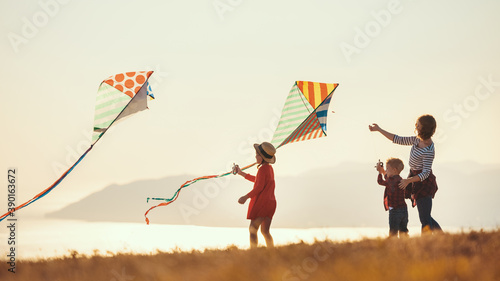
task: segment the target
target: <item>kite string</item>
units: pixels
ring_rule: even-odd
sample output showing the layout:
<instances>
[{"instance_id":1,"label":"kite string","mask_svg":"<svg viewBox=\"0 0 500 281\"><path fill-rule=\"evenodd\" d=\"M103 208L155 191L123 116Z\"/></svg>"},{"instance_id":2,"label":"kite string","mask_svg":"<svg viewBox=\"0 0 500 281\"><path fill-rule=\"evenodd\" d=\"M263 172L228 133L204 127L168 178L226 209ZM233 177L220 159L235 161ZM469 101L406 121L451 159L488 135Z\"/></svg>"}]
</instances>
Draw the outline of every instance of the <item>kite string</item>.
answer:
<instances>
[{"instance_id":1,"label":"kite string","mask_svg":"<svg viewBox=\"0 0 500 281\"><path fill-rule=\"evenodd\" d=\"M372 148L372 152L373 156L375 159L379 159L380 155L379 156L378 151L376 143L376 138L374 132L368 131L364 131L367 132L370 136L370 141ZM367 124L367 123L356 118L350 117L348 120L361 126L364 127L363 130L368 130L367 126L366 128ZM371 125L371 123L370 123L367 125Z\"/></svg>"},{"instance_id":2,"label":"kite string","mask_svg":"<svg viewBox=\"0 0 500 281\"><path fill-rule=\"evenodd\" d=\"M150 220L147 216L150 211L155 208L162 206L166 206L172 203L177 200L178 197L180 192L183 188L187 187L190 185L199 181L214 178L218 178L226 176L232 174L232 172L228 172L220 175L215 175L200 177L187 181L177 189L177 190L171 198L158 198L152 197L154 198L148 197L147 199L147 203L151 200L155 200L166 201L164 202L154 206L147 210L145 214L144 213L146 223L149 225ZM257 164L258 163L253 163L253 164L245 166L246 167L241 168L241 170L245 170ZM276 147L276 149L278 149L287 142L283 141L281 144Z\"/></svg>"},{"instance_id":3,"label":"kite string","mask_svg":"<svg viewBox=\"0 0 500 281\"><path fill-rule=\"evenodd\" d=\"M150 199L151 200L165 201L148 209L144 214L146 223L149 225L150 220L147 216L149 212L153 209L158 208L156 207L166 206L176 201L182 189L191 185L199 181L215 178L218 178L226 176L232 174L232 172L228 172L219 175L215 175L205 176L200 177L190 180L187 181L179 187L171 198L165 198L149 197L147 198L147 202L148 204ZM242 171L250 168L257 164L258 163L254 163L241 168ZM276 149L280 148L283 143L276 148Z\"/></svg>"},{"instance_id":4,"label":"kite string","mask_svg":"<svg viewBox=\"0 0 500 281\"><path fill-rule=\"evenodd\" d=\"M375 137L373 133L374 132L369 132L371 137L372 148L375 155L375 158L380 157L379 153L378 155L377 147L375 143Z\"/></svg>"},{"instance_id":5,"label":"kite string","mask_svg":"<svg viewBox=\"0 0 500 281\"><path fill-rule=\"evenodd\" d=\"M174 194L171 198L148 198L147 201L152 200L161 200L166 201L150 208L145 214L145 219L147 224L149 224L149 220L146 215L153 209L161 206L165 206L170 204L174 202L178 197L180 192L183 188L188 186L200 180L205 180L205 179L222 177L231 174L230 172L224 174L216 176L209 176L197 178L190 181L185 182ZM288 100L292 94L293 89L299 92L299 96L302 102L309 114L316 111L319 107L315 108L315 109L310 106L306 106L311 104L305 98L304 94L300 92L300 90L296 81L295 84L287 99ZM338 84L334 84L333 83L334 87L328 95L329 98L333 93L333 91L337 88ZM309 117L302 121L302 123L295 129L296 131L298 128L305 129L300 127L307 121ZM286 142L287 139L276 147L276 149L289 142ZM256 164L256 163L252 164L241 169L244 170ZM321 105L325 102L324 98L320 105ZM285 109L287 103L285 102ZM322 132L326 135L325 131ZM270 141L273 142L273 140Z\"/></svg>"}]
</instances>

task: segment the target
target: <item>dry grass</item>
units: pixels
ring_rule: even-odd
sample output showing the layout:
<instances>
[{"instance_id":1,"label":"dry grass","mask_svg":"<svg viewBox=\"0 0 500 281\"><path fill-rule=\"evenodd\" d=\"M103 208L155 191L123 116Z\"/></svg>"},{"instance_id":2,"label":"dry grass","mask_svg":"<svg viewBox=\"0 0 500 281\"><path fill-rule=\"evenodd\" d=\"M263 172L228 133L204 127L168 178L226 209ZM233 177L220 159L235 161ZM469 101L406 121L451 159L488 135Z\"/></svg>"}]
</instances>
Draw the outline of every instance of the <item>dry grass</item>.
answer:
<instances>
[{"instance_id":1,"label":"dry grass","mask_svg":"<svg viewBox=\"0 0 500 281\"><path fill-rule=\"evenodd\" d=\"M0 272L0 280L25 280L29 281L48 280L54 281L63 280L79 281L84 280L126 281L139 280L272 280L294 281L305 280L419 280L459 281L464 280L500 280L500 229L492 232L474 232L458 234L445 234L406 239L368 239L357 242L334 243L329 241L319 241L311 245L302 243L278 247L272 251L262 248L251 250L242 250L232 246L222 250L212 250L187 252L159 253L152 255L119 254L111 257L97 256L83 257L74 252L72 257L46 260L17 262L17 274L9 273L4 262Z\"/></svg>"}]
</instances>

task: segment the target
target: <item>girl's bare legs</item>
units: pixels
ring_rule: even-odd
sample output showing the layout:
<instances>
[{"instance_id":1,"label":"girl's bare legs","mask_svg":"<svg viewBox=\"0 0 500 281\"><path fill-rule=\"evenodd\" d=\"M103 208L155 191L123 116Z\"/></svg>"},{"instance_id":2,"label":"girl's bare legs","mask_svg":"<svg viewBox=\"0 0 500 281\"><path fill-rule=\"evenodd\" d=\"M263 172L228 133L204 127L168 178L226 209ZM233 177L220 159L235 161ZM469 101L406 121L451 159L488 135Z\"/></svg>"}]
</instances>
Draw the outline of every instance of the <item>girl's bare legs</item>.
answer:
<instances>
[{"instance_id":1,"label":"girl's bare legs","mask_svg":"<svg viewBox=\"0 0 500 281\"><path fill-rule=\"evenodd\" d=\"M250 236L250 247L253 248L257 248L258 244L258 237L257 233L260 225L262 222L262 218L258 217L260 218L258 218L251 220L249 228Z\"/></svg>"},{"instance_id":2,"label":"girl's bare legs","mask_svg":"<svg viewBox=\"0 0 500 281\"><path fill-rule=\"evenodd\" d=\"M251 220L249 229L250 233L250 244L251 248L257 248L258 244L258 235L257 235L259 227L262 226L261 231L266 241L267 248L268 247L273 249L274 245L273 239L270 233L270 231L271 219L267 217L264 218L260 217L253 220Z\"/></svg>"},{"instance_id":3,"label":"girl's bare legs","mask_svg":"<svg viewBox=\"0 0 500 281\"><path fill-rule=\"evenodd\" d=\"M264 237L266 241L266 244L268 248L274 248L274 242L272 237L270 233L271 218L265 217L262 222L261 225L261 232Z\"/></svg>"}]
</instances>

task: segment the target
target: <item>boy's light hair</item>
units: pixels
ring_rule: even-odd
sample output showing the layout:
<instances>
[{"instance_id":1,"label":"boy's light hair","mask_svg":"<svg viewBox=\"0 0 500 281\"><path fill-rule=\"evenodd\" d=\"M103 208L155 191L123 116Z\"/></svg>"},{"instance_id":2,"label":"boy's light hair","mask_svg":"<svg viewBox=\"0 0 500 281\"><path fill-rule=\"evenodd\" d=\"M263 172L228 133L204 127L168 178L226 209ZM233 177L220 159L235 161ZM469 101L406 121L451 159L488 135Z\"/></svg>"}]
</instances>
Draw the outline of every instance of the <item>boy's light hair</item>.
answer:
<instances>
[{"instance_id":1,"label":"boy's light hair","mask_svg":"<svg viewBox=\"0 0 500 281\"><path fill-rule=\"evenodd\" d=\"M403 160L401 160L397 158L388 158L386 162L386 167L390 167L388 166L395 168L398 172L399 173L404 169L404 165L402 161Z\"/></svg>"}]
</instances>

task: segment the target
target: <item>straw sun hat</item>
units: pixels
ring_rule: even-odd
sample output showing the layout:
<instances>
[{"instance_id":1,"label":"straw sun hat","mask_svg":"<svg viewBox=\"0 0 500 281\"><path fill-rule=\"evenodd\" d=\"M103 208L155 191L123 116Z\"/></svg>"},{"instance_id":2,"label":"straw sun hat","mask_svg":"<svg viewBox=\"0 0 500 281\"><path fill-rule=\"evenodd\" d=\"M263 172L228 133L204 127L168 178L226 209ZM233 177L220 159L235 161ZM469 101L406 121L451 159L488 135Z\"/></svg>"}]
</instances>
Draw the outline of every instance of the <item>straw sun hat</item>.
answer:
<instances>
[{"instance_id":1,"label":"straw sun hat","mask_svg":"<svg viewBox=\"0 0 500 281\"><path fill-rule=\"evenodd\" d=\"M263 159L265 161L271 164L274 164L276 160L276 155L275 157L276 150L274 146L270 143L268 142L264 142L261 144L254 144L254 147L256 151Z\"/></svg>"}]
</instances>

